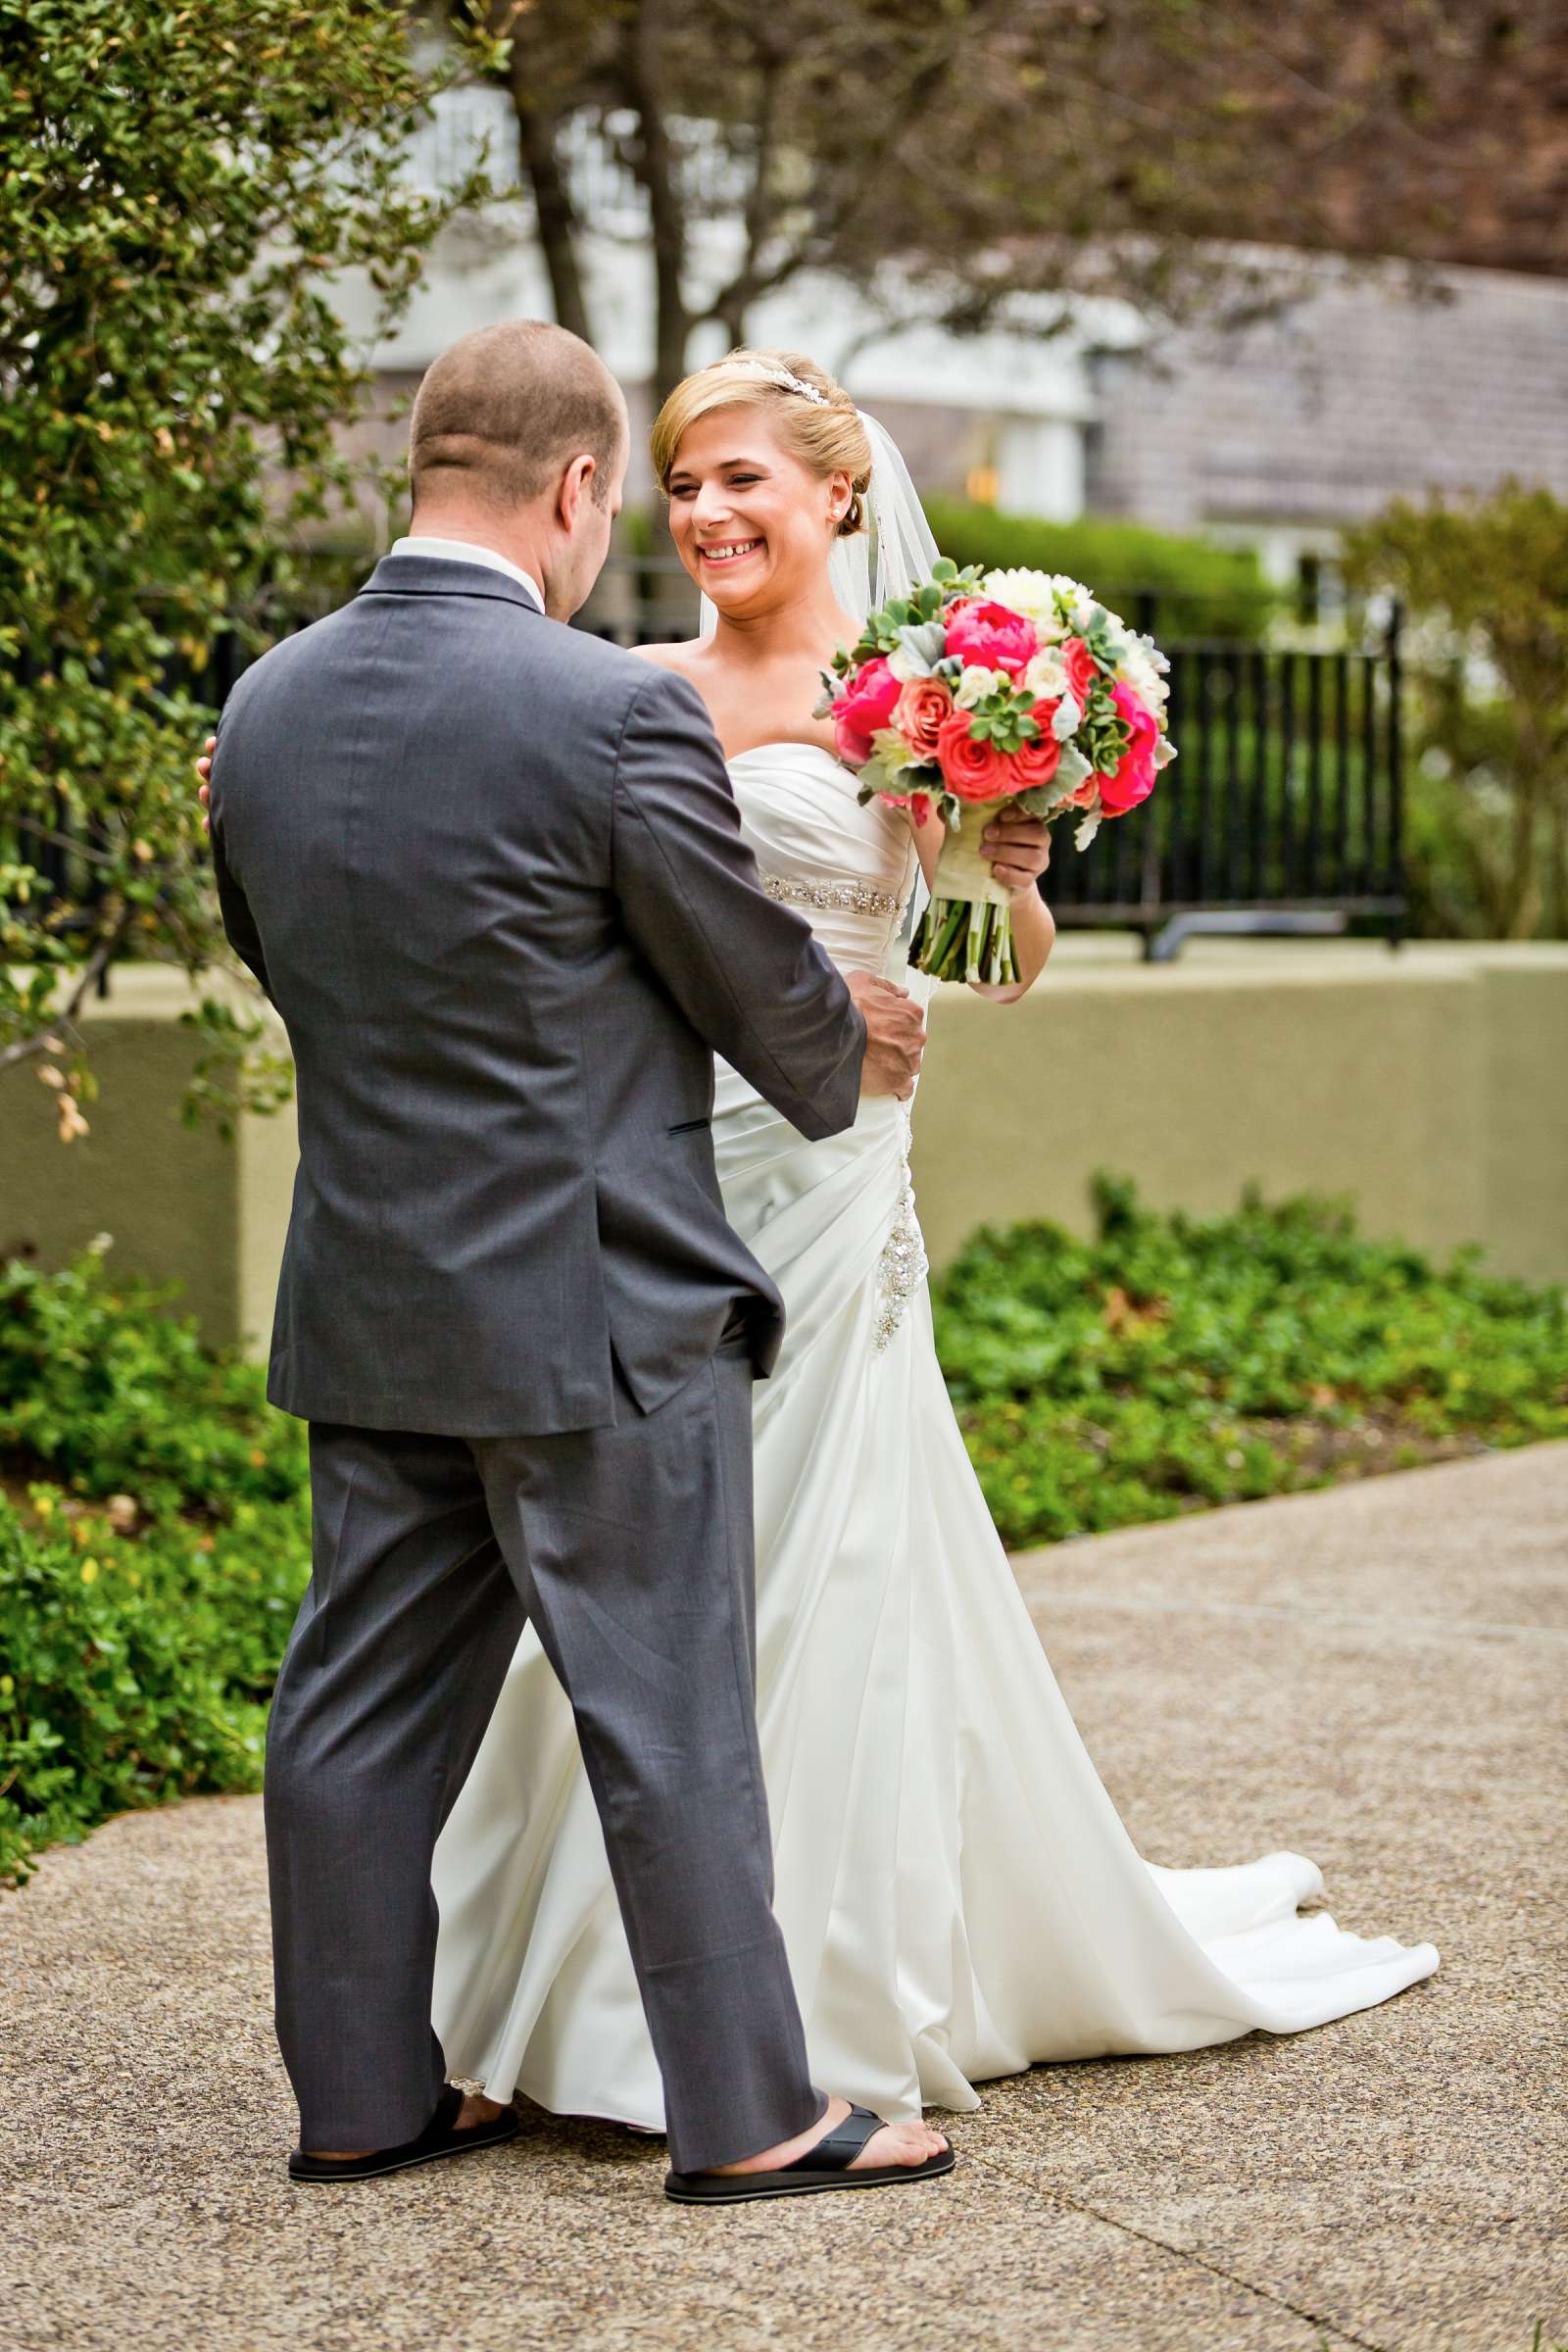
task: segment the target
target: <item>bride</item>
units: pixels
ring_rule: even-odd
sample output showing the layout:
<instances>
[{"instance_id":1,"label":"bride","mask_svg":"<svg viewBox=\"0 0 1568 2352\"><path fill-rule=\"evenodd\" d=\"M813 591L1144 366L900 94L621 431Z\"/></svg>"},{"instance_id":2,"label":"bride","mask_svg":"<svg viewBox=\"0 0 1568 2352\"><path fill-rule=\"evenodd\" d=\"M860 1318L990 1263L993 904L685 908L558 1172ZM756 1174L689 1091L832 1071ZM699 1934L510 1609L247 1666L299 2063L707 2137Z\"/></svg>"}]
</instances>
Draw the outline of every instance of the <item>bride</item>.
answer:
<instances>
[{"instance_id":1,"label":"bride","mask_svg":"<svg viewBox=\"0 0 1568 2352\"><path fill-rule=\"evenodd\" d=\"M1288 1851L1226 1870L1161 1870L1136 1852L1074 1729L994 1532L947 1397L936 1356L908 1167L908 1105L867 1098L849 1133L808 1143L731 1071L719 1066L712 1136L728 1217L784 1295L788 1330L776 1371L755 1391L759 1719L776 1850L776 1906L806 2025L812 2073L891 2120L978 2106L973 2084L1048 2060L1185 2050L1259 2031L1292 2033L1383 2001L1438 1967L1433 1946L1361 1939L1297 1907L1322 1890L1315 1864ZM685 380L658 416L651 446L680 558L709 600L704 637L647 651L700 689L724 747L744 827L769 892L800 911L835 961L904 981L912 915L936 854L904 813L858 797L813 708L821 670L870 608L925 572L936 552L897 449L828 374L795 353L740 352ZM662 2128L661 2086L569 1710L532 1632L525 1634L477 1760L437 1848L434 1882L441 1915L434 2021L453 2073L555 2110ZM1039 826L1004 820L992 847L997 874L1012 886L1022 981L992 996L1020 996L1045 966L1054 926L1034 885L1047 858Z\"/></svg>"}]
</instances>

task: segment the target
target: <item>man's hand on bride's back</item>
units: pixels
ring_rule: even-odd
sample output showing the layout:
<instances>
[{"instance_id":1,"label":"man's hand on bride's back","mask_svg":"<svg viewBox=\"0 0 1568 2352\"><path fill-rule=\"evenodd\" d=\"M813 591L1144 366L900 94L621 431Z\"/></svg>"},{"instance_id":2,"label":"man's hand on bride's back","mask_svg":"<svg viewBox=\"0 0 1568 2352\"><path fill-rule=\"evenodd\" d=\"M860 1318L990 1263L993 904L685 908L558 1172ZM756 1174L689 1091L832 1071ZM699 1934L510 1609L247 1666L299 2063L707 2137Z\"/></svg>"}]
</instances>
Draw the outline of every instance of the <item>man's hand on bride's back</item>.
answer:
<instances>
[{"instance_id":1,"label":"man's hand on bride's back","mask_svg":"<svg viewBox=\"0 0 1568 2352\"><path fill-rule=\"evenodd\" d=\"M851 971L846 977L851 995L866 1023L867 1039L862 1068L861 1093L907 1100L912 1094L926 1040L924 1015L906 990L864 971Z\"/></svg>"}]
</instances>

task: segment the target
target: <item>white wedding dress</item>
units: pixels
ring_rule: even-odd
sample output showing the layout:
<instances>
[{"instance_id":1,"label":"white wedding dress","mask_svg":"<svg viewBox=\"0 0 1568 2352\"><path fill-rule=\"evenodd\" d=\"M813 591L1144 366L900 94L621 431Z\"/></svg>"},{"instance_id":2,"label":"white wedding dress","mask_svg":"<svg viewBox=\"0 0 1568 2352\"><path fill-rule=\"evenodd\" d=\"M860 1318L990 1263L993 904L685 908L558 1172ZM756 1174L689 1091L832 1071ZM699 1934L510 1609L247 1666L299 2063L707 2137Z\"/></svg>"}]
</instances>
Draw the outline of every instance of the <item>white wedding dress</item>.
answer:
<instances>
[{"instance_id":1,"label":"white wedding dress","mask_svg":"<svg viewBox=\"0 0 1568 2352\"><path fill-rule=\"evenodd\" d=\"M894 2119L979 2104L971 2084L1048 2060L1185 2050L1261 2031L1292 2033L1381 2002L1438 1967L1433 1946L1358 1937L1297 1906L1322 1891L1316 1865L1286 1851L1233 1869L1161 1870L1136 1852L1077 1734L1038 1642L965 1453L937 1363L907 1169L907 1109L889 1099L866 1099L851 1132L808 1143L733 1072L720 1065L712 1135L728 1216L781 1290L789 1316L782 1356L755 1405L760 1728L775 1843L777 1900L816 2081ZM525 1635L478 1758L438 1847L434 1880L441 1915L434 2017L452 2072L557 2110L661 2127L662 2091L568 1707L532 1634ZM778 742L739 755L730 769L745 827L769 890L804 912L835 962L904 977L903 917L917 874L908 826L881 804L858 806L855 780L825 750Z\"/></svg>"}]
</instances>

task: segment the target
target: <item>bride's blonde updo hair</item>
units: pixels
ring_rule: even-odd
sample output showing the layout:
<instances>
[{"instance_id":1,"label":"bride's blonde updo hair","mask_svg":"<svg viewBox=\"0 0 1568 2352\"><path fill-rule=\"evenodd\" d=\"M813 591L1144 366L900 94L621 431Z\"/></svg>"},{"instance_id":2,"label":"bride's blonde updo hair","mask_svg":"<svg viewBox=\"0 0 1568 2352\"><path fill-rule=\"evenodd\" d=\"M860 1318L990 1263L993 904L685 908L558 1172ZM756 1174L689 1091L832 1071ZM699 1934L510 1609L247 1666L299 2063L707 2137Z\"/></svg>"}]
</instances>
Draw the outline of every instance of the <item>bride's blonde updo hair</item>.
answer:
<instances>
[{"instance_id":1,"label":"bride's blonde updo hair","mask_svg":"<svg viewBox=\"0 0 1568 2352\"><path fill-rule=\"evenodd\" d=\"M867 528L866 502L872 467L872 451L854 400L831 374L801 353L742 347L685 378L664 401L651 429L650 454L660 488L667 497L678 447L692 424L720 408L748 407L760 409L792 454L822 480L841 470L852 479L852 497L838 535L852 535Z\"/></svg>"}]
</instances>

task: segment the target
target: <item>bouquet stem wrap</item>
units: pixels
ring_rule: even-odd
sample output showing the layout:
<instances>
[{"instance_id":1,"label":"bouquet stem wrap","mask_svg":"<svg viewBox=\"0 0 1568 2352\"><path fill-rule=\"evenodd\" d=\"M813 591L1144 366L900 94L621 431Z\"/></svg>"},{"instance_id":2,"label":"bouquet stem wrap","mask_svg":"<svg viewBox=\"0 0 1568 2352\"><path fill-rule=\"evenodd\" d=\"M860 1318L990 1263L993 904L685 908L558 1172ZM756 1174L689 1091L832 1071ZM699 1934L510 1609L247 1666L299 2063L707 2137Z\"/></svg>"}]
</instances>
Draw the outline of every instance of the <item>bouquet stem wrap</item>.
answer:
<instances>
[{"instance_id":1,"label":"bouquet stem wrap","mask_svg":"<svg viewBox=\"0 0 1568 2352\"><path fill-rule=\"evenodd\" d=\"M1010 892L998 882L978 844L990 819L1012 805L1010 795L992 802L965 804L962 831L948 830L937 862L932 898L923 914L911 945L910 961L912 967L944 981L1010 985L1020 978L1010 922Z\"/></svg>"}]
</instances>

